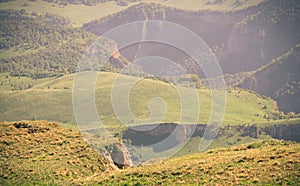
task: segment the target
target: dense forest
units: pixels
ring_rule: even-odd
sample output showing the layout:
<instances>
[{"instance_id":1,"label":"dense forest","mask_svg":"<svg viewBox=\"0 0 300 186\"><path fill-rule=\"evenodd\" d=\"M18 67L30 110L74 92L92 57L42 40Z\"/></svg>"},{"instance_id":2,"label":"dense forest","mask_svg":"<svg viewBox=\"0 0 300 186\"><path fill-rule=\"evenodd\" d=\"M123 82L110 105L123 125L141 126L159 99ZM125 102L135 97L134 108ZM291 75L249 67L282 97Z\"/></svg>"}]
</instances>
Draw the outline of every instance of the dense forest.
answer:
<instances>
[{"instance_id":1,"label":"dense forest","mask_svg":"<svg viewBox=\"0 0 300 186\"><path fill-rule=\"evenodd\" d=\"M93 34L78 28L73 28L67 19L54 15L47 14L41 15L34 13L28 13L24 10L17 11L9 10L2 10L0 13L0 25L6 25L0 28L0 50L2 53L0 60L0 72L8 72L13 76L24 76L34 78L45 78L55 76L61 76L65 74L74 73L81 59L90 46L98 37ZM109 70L121 64L128 63L126 59L121 55L118 59L109 59L110 63L104 68L101 70ZM108 50L114 47L115 43L102 37L101 42L97 43L99 46L93 45L99 50ZM5 56L9 52L14 54L11 56ZM99 55L103 54L104 51L98 51Z\"/></svg>"},{"instance_id":2,"label":"dense forest","mask_svg":"<svg viewBox=\"0 0 300 186\"><path fill-rule=\"evenodd\" d=\"M57 75L61 75L74 72L77 64L80 59L82 54L89 44L97 38L97 37L92 34L77 28L72 28L68 20L65 19L58 16L48 14L44 15L39 15L35 13L30 14L23 10L18 11L4 10L0 12L0 24L3 25L0 29L1 36L0 41L0 50L5 53L0 57L0 72L9 72L15 76L26 76L36 78L42 78ZM6 57L5 51L13 50L14 54L21 50L27 51L24 54Z\"/></svg>"}]
</instances>

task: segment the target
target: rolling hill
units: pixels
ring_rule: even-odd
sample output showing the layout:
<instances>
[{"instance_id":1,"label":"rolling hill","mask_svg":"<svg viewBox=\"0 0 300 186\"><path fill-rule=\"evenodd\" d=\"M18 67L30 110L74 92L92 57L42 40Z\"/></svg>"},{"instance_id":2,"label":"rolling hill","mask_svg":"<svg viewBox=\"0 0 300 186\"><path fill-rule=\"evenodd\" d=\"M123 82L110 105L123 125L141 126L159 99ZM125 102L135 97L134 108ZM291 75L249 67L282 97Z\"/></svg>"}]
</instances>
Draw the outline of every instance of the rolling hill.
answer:
<instances>
[{"instance_id":1,"label":"rolling hill","mask_svg":"<svg viewBox=\"0 0 300 186\"><path fill-rule=\"evenodd\" d=\"M30 89L18 91L12 91L10 86L11 82L19 82L18 86L26 84L27 78L8 77L2 81L2 91L0 91L1 104L0 108L1 112L0 116L0 120L43 119L51 121L55 121L65 123L75 123L72 105L72 93L71 89L73 84L74 75L62 76L64 77L34 80L30 81L32 86ZM271 99L261 97L253 93L243 90L228 90L227 97L226 111L224 120L224 124L234 125L239 124L268 122L268 118L272 120L273 117L281 113L277 109L276 102ZM136 84L131 91L130 100L131 108L136 117L143 119L149 117L150 111L148 107L151 99L155 97L160 97L165 101L167 110L165 117L163 122L175 122L179 121L180 104L180 100L174 87L167 83L161 81L149 79L144 79ZM117 74L106 72L100 72L96 85L96 102L99 114L104 123L108 125L119 125L119 122L115 116L111 101L111 93L113 82ZM207 89L198 89L198 93L200 102L200 112L199 123L207 123L211 107L211 92ZM123 75L124 78L132 78L129 76ZM281 114L285 119L285 114ZM47 112L44 111L47 107Z\"/></svg>"},{"instance_id":2,"label":"rolling hill","mask_svg":"<svg viewBox=\"0 0 300 186\"><path fill-rule=\"evenodd\" d=\"M229 76L233 74L241 74L261 68L285 53L299 43L299 6L296 0L284 1L280 0L263 2L259 1L228 1L224 2L214 1L204 1L198 2L200 8L188 9L189 3L182 7L176 5L176 1L172 0L167 2L161 1L155 4L149 1L130 2L126 9L122 8L111 15L106 14L100 19L85 23L81 29L72 27L72 23L68 19L69 8L93 8L115 2L105 2L92 6L82 5L81 1L69 1L65 7L60 7L59 2L31 2L21 10L16 11L10 10L1 10L1 21L4 26L0 30L5 34L1 36L0 72L9 72L15 76L25 76L33 78L42 78L63 75L73 73L79 60L87 46L100 35L106 31L121 24L133 21L149 19L171 21L182 25L190 29L201 37L212 49L218 59L223 72ZM189 73L196 74L202 78L206 78L198 65L181 51L155 43L145 43L128 47L120 50L122 57L121 61L132 61L137 57L153 55L169 58L182 65ZM292 80L281 83L280 87L264 91L244 85L240 86L270 97L279 102L280 109L287 112L291 111L298 112L297 102L292 101L298 96L287 87L296 87L299 79L296 75ZM24 1L12 1L2 3L2 9L7 9ZM38 9L34 6L42 6L46 7L51 5L51 12L43 11L37 13L31 12ZM64 19L56 10L63 10L66 14ZM291 63L285 63L286 69L292 69ZM282 96L287 92L292 92L294 96ZM26 88L13 87L15 89L28 89L28 84ZM236 80L241 77L233 75ZM22 9L16 6L12 9ZM230 11L220 11L224 8ZM206 7L210 10L203 11ZM192 22L188 20L197 20ZM48 13L56 13L54 15Z\"/></svg>"}]
</instances>

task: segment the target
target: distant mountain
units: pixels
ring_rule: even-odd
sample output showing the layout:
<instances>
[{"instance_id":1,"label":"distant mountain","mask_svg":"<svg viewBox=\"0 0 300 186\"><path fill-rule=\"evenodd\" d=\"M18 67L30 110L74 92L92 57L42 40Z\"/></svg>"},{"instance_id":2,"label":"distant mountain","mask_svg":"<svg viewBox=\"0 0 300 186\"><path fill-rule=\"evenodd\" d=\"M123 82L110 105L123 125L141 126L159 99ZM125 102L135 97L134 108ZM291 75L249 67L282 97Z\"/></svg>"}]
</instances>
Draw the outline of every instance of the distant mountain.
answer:
<instances>
[{"instance_id":1,"label":"distant mountain","mask_svg":"<svg viewBox=\"0 0 300 186\"><path fill-rule=\"evenodd\" d=\"M273 1L269 1L258 6L256 10L252 13L233 25L230 35L223 49L217 55L223 69L225 73L230 73L244 71L254 70L267 63L273 59L281 55L300 42L300 5L298 1L294 0L285 1L283 0L275 0Z\"/></svg>"},{"instance_id":2,"label":"distant mountain","mask_svg":"<svg viewBox=\"0 0 300 186\"><path fill-rule=\"evenodd\" d=\"M251 72L251 74L240 83L238 85L239 87L249 89L257 92L261 94L269 96L277 100L279 109L288 112L292 111L300 113L300 76L299 72L300 66L300 43L297 46L291 49L286 53L274 59L266 65L259 68L258 70Z\"/></svg>"},{"instance_id":3,"label":"distant mountain","mask_svg":"<svg viewBox=\"0 0 300 186\"><path fill-rule=\"evenodd\" d=\"M215 54L223 71L227 82L237 84L241 87L253 90L264 95L270 96L279 102L279 107L285 111L294 111L299 112L298 100L294 101L298 95L298 85L300 78L294 70L299 69L295 51L288 59L284 59L283 65L276 65L276 73L274 65L264 69L256 73L251 72L268 65L272 60L279 61L275 58L284 54L300 42L300 3L296 0L275 0L273 1L267 1L258 5L236 12L225 12L201 11L195 12L182 10L151 3L152 4L141 3L120 12L86 24L83 27L84 30L100 35L117 26L134 21L143 20L160 20L173 22L184 26L191 30L202 38L210 47ZM180 64L190 73L197 73L201 78L205 78L199 66L183 52L175 48L155 43L141 43L121 49L119 51L131 61L137 58L152 55L168 58ZM245 77L256 78L260 77L255 87L250 80L240 83ZM261 79L268 78L270 83L266 86ZM291 71L293 75L289 78L284 74ZM144 30L147 32L147 26Z\"/></svg>"},{"instance_id":4,"label":"distant mountain","mask_svg":"<svg viewBox=\"0 0 300 186\"><path fill-rule=\"evenodd\" d=\"M230 34L231 28L233 24L244 17L244 13L232 13L210 12L206 11L202 12L191 12L152 3L141 3L131 7L120 12L86 24L84 24L83 29L97 35L101 35L107 31L120 25L134 21L151 20L160 20L173 22L184 26L196 33L213 48L224 45ZM133 45L123 49L121 49L121 53L123 54L131 61L138 57L141 57L151 55L155 55L170 58L173 60L178 61L188 58L183 52L177 49L156 43L146 43L138 45ZM147 28L145 30L147 33Z\"/></svg>"},{"instance_id":5,"label":"distant mountain","mask_svg":"<svg viewBox=\"0 0 300 186\"><path fill-rule=\"evenodd\" d=\"M261 78L267 75L262 76L266 71L271 74L270 67L255 73L252 72L267 66L273 60L284 54L300 42L300 5L297 0L272 0L238 11L219 12L215 11L189 11L181 9L172 8L158 4L150 3L141 3L130 7L122 11L85 24L81 29L73 28L67 19L55 15L30 13L23 10L16 11L10 10L0 10L1 33L0 46L1 53L0 60L0 72L8 72L14 76L25 76L35 78L41 78L55 76L60 76L70 73L74 73L81 56L91 43L99 36L111 29L122 24L140 20L160 20L173 22L184 26L200 36L210 47L215 54L225 75L227 82L237 84L241 87L256 91L261 94L270 96L279 102L279 107L287 111L300 111L295 100L299 79L295 71L290 79L286 78L281 81L272 82L277 75L268 75L273 85L265 86L260 81L255 85L249 80L242 81L246 78ZM144 43L129 46L120 50L121 56L117 59L111 57L110 61L113 66L119 67L141 57L150 56L159 56L168 58L182 65L187 72L205 78L199 66L182 51L173 47L157 43ZM292 57L284 60L291 62L284 62L284 68L277 66L276 74L287 72L287 69L295 69L296 60ZM144 32L147 32L147 24L145 24ZM209 1L214 5L218 1ZM108 67L107 72L112 68ZM146 33L141 33L141 37Z\"/></svg>"},{"instance_id":6,"label":"distant mountain","mask_svg":"<svg viewBox=\"0 0 300 186\"><path fill-rule=\"evenodd\" d=\"M201 11L195 12L182 10L151 3L150 4L142 3L124 10L118 13L84 24L83 29L98 35L100 35L117 26L134 21L143 20L161 20L173 22L184 26L191 30L201 37L212 49L216 54L224 73L234 73L254 70L267 63L274 58L282 54L300 42L300 28L299 24L300 18L300 4L295 0L286 1L282 0L274 0L265 2L253 7L237 12L228 12L224 13L208 11ZM133 46L120 50L131 61L137 57L141 57L149 55L157 55L170 58L176 61L182 61L188 57L182 52L170 47L162 46L158 44L142 44Z\"/></svg>"}]
</instances>

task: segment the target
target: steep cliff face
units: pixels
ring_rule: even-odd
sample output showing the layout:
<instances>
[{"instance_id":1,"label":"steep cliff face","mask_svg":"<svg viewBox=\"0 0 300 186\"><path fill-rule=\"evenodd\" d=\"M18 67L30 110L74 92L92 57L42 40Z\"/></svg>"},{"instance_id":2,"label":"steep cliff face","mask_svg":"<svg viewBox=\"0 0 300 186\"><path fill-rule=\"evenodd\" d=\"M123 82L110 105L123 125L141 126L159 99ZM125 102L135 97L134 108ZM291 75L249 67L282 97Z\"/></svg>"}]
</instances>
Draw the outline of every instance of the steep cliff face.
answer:
<instances>
[{"instance_id":1,"label":"steep cliff face","mask_svg":"<svg viewBox=\"0 0 300 186\"><path fill-rule=\"evenodd\" d=\"M233 73L254 70L261 66L266 64L271 60L277 57L296 45L300 40L300 26L298 23L300 20L299 3L295 0L288 1L280 0L274 0L237 12L229 12L225 13L204 11L200 12L190 12L162 6L157 4L150 4L142 3L110 16L85 24L82 28L95 34L100 35L117 26L127 23L140 20L163 20L173 22L181 25L191 30L199 36L215 51L221 66L224 73ZM150 55L156 55L169 58L176 61L189 57L182 53L182 51L174 50L174 48L148 43L139 47L139 57ZM120 50L128 59L132 61L136 55L137 46L131 46L125 49Z\"/></svg>"},{"instance_id":2,"label":"steep cliff face","mask_svg":"<svg viewBox=\"0 0 300 186\"><path fill-rule=\"evenodd\" d=\"M241 143L246 143L246 141L257 139L265 139L267 135L272 138L283 140L286 140L300 142L300 124L267 125L268 126L248 125L226 126L218 129L213 125L208 126L203 124L194 125L188 124L184 125L169 123L167 124L159 124L153 125L153 124L131 127L124 131L122 138L126 141L130 141L132 145L136 147L131 147L131 156L134 162L141 162L145 161L139 151L140 147L147 149L154 152L163 152L171 149L180 144L186 144L185 148L191 152L194 148L198 148L198 146L194 146L195 141L199 140L199 136L202 139L213 140L224 145L233 145L242 141L247 140ZM159 142L163 142L164 139L169 144L159 147ZM216 148L217 146L212 145L211 148Z\"/></svg>"},{"instance_id":3,"label":"steep cliff face","mask_svg":"<svg viewBox=\"0 0 300 186\"><path fill-rule=\"evenodd\" d=\"M253 125L245 127L241 127L238 129L242 132L241 136L249 136L249 137L257 139L262 134L262 130L261 128L256 126L257 125Z\"/></svg>"},{"instance_id":4,"label":"steep cliff face","mask_svg":"<svg viewBox=\"0 0 300 186\"><path fill-rule=\"evenodd\" d=\"M225 49L220 52L219 57L224 71L227 72L232 73L241 71L241 69L246 70L254 70L286 52L300 42L300 25L298 24L300 20L300 4L296 1L291 1L273 0L275 1L270 1L264 4L250 15L246 16L235 24L233 27Z\"/></svg>"},{"instance_id":5,"label":"steep cliff face","mask_svg":"<svg viewBox=\"0 0 300 186\"><path fill-rule=\"evenodd\" d=\"M263 129L263 131L270 135L272 137L278 139L289 140L293 141L300 142L300 129L299 124L292 124L290 125L280 125L268 126Z\"/></svg>"},{"instance_id":6,"label":"steep cliff face","mask_svg":"<svg viewBox=\"0 0 300 186\"><path fill-rule=\"evenodd\" d=\"M251 14L254 10L246 10L242 12L231 13L209 12L189 12L177 9L167 7L152 3L148 4L144 3L139 4L129 8L116 14L106 17L102 19L93 21L84 25L82 28L97 35L100 35L111 29L123 24L135 21L146 20L155 20L172 22L183 26L189 29L201 37L209 46L213 48L224 45L227 41L230 35L231 30L234 23L241 19L246 15ZM120 49L121 53L131 61L135 59L135 57L140 57L151 55L155 55L165 57L174 60L175 62L189 57L183 52L177 49L156 43L142 43L144 44L129 46L124 49ZM147 33L147 27L142 31ZM146 34L141 32L141 39L143 34ZM138 49L138 56L136 54Z\"/></svg>"},{"instance_id":7,"label":"steep cliff face","mask_svg":"<svg viewBox=\"0 0 300 186\"><path fill-rule=\"evenodd\" d=\"M198 136L203 137L205 130L207 129L207 134L215 134L215 127L211 126L207 127L208 126L203 124L193 125L181 125L170 123L166 124L148 125L145 125L128 128L123 134L123 138L126 139L130 139L131 142L135 145L152 145L157 143L165 139L170 136L173 138L174 144L175 145L184 141L189 140L190 137L194 137ZM221 130L218 136L220 137L223 133L221 128ZM149 127L153 128L149 130L148 131ZM209 137L209 135L206 135L206 137Z\"/></svg>"},{"instance_id":8,"label":"steep cliff face","mask_svg":"<svg viewBox=\"0 0 300 186\"><path fill-rule=\"evenodd\" d=\"M172 135L174 138L175 145L189 139L191 137L204 137L209 139L210 136L215 136L218 138L234 133L238 134L241 136L248 136L257 139L264 132L274 138L279 139L290 140L300 142L300 124L282 125L272 125L264 127L260 127L256 125L252 125L248 126L244 125L235 126L221 127L218 131L215 126L212 125L208 126L203 124L193 125L164 124L160 124L158 125L145 125L129 128L123 133L123 139L130 139L133 145L138 145L136 146L145 145L152 145L161 141ZM147 130L151 127L151 130ZM206 134L204 135L206 129Z\"/></svg>"}]
</instances>

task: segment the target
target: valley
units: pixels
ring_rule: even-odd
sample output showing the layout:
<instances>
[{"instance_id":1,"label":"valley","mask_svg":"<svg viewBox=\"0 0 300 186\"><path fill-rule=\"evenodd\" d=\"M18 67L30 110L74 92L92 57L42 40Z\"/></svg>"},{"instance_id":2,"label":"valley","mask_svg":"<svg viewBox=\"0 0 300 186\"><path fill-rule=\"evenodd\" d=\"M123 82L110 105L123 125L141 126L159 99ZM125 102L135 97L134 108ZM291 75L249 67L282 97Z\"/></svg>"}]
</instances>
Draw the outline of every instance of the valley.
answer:
<instances>
[{"instance_id":1,"label":"valley","mask_svg":"<svg viewBox=\"0 0 300 186\"><path fill-rule=\"evenodd\" d=\"M300 181L299 157L300 153L300 78L299 74L300 54L300 3L295 0L180 0L0 0L0 185L202 185L297 185ZM184 49L158 42L137 42L122 48L123 44L101 35L119 26L136 21L144 21L135 36L142 40L153 34L159 38L163 36L163 28L169 23L188 29L207 45L208 50L196 49L193 55L209 64L214 57L222 73L208 78L203 64L199 64ZM133 33L122 32L120 38L129 39ZM192 48L188 36L179 36L186 39L184 46ZM159 21L159 26L153 30L149 21ZM215 87L217 81L225 82L223 87ZM88 73L87 79L77 78ZM169 61L173 64L158 64Z\"/></svg>"}]
</instances>

